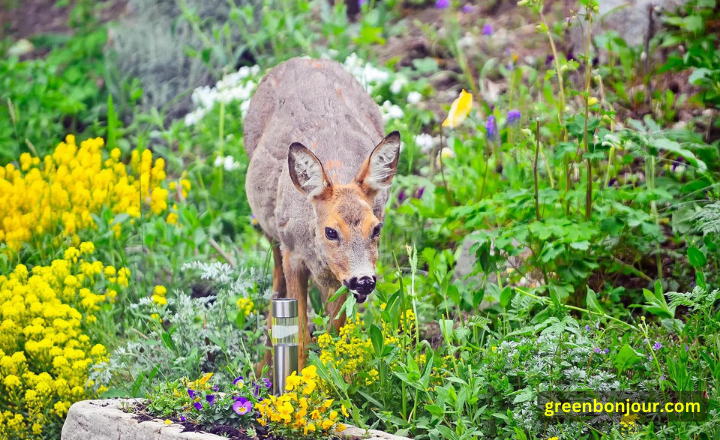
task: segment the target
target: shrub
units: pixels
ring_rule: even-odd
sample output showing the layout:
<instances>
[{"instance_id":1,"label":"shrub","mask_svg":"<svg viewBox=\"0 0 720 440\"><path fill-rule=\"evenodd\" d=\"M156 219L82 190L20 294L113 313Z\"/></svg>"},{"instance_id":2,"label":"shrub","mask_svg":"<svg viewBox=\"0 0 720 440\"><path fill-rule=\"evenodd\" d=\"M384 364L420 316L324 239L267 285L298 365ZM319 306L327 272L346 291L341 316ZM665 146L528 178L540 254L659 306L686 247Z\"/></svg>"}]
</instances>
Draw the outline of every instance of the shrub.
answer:
<instances>
[{"instance_id":1,"label":"shrub","mask_svg":"<svg viewBox=\"0 0 720 440\"><path fill-rule=\"evenodd\" d=\"M72 247L64 251L64 258L54 260L48 266L36 266L30 272L25 265L19 264L9 276L0 275L0 404L5 410L0 416L0 438L44 439L58 436L65 415L73 402L93 397L105 391L104 384L88 380L88 372L94 365L107 360L108 353L103 345L93 343L90 330L102 305L113 301L118 291L128 286L130 271L126 268L115 269L91 258L95 248L91 242L83 242L79 249Z\"/></svg>"},{"instance_id":2,"label":"shrub","mask_svg":"<svg viewBox=\"0 0 720 440\"><path fill-rule=\"evenodd\" d=\"M20 156L19 169L12 163L0 169L0 245L4 244L13 252L19 250L23 243L41 244L48 233L55 235L53 245L60 245L61 236L71 236L75 242L79 242L77 235L81 230L97 228L93 214L99 214L105 206L116 215L125 214L133 218L141 217L141 199L155 215L167 210L168 190L160 187L166 177L164 159L159 158L153 163L153 156L150 150L133 150L130 168L120 161L121 151L117 148L103 155L104 140L100 138L86 140L77 145L74 135L69 135L55 149L53 153L41 159L25 153ZM114 224L115 233L120 234L120 224ZM189 182L185 182L183 190L187 189Z\"/></svg>"}]
</instances>

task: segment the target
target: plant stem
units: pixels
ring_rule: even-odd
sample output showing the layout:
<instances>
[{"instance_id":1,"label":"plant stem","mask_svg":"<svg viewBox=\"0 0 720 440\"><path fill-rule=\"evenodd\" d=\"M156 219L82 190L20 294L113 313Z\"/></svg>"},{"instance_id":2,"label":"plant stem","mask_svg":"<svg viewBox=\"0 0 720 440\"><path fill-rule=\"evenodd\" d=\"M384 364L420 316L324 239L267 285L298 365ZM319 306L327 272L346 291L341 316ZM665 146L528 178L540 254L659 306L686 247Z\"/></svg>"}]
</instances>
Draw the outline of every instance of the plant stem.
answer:
<instances>
[{"instance_id":1,"label":"plant stem","mask_svg":"<svg viewBox=\"0 0 720 440\"><path fill-rule=\"evenodd\" d=\"M561 304L562 307L572 310L578 311L589 315L593 315L600 316L612 321L616 322L632 329L637 330L636 327L623 321L606 314L607 313L602 313L565 304ZM538 296L525 291L517 287L514 287L514 291L515 290L524 295L530 297L550 306L554 305L553 301L548 298Z\"/></svg>"},{"instance_id":2,"label":"plant stem","mask_svg":"<svg viewBox=\"0 0 720 440\"><path fill-rule=\"evenodd\" d=\"M540 142L539 138L540 134L539 127L539 118L536 118L536 142L535 157L533 165L534 185L535 202L536 220L541 221L539 206L539 199L538 176L538 162L540 146Z\"/></svg>"},{"instance_id":3,"label":"plant stem","mask_svg":"<svg viewBox=\"0 0 720 440\"><path fill-rule=\"evenodd\" d=\"M588 25L585 51L585 96L584 141L584 151L589 155L589 136L588 129L589 107L590 80L592 67L590 57L590 42L592 30L593 15L588 8ZM587 174L586 199L586 209L585 216L586 222L590 220L592 212L592 166L591 157L586 158Z\"/></svg>"}]
</instances>

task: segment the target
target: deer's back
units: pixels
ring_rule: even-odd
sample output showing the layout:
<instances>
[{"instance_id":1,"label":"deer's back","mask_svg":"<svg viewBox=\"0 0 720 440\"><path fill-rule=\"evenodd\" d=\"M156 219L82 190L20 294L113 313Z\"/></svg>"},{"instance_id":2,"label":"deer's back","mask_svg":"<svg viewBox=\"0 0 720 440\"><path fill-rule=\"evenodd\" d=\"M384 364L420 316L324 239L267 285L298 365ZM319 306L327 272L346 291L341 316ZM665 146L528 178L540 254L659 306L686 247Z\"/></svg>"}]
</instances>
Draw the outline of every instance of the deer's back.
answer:
<instances>
[{"instance_id":1,"label":"deer's back","mask_svg":"<svg viewBox=\"0 0 720 440\"><path fill-rule=\"evenodd\" d=\"M354 77L347 72L336 61L294 58L275 67L262 79L252 99L244 125L244 144L247 154L251 159L261 142L265 144L266 151L276 157L287 157L288 146L294 142L319 141L320 132L351 131L366 135L371 143L381 140L384 128L381 115L377 106ZM306 144L309 149L314 147Z\"/></svg>"},{"instance_id":2,"label":"deer's back","mask_svg":"<svg viewBox=\"0 0 720 440\"><path fill-rule=\"evenodd\" d=\"M301 143L311 150L322 163L329 178L335 182L346 184L355 176L363 162L383 138L384 124L378 107L354 77L345 71L339 63L328 60L312 60L295 58L275 67L261 81L252 99L244 125L244 145L250 160L246 182L246 190L249 203L262 228L268 235L289 248L295 247L295 242L305 246L313 241L314 212L307 198L294 187L288 173L287 158L289 147L293 142ZM384 204L385 200L378 198L375 202ZM312 260L312 255L305 255L306 261Z\"/></svg>"}]
</instances>

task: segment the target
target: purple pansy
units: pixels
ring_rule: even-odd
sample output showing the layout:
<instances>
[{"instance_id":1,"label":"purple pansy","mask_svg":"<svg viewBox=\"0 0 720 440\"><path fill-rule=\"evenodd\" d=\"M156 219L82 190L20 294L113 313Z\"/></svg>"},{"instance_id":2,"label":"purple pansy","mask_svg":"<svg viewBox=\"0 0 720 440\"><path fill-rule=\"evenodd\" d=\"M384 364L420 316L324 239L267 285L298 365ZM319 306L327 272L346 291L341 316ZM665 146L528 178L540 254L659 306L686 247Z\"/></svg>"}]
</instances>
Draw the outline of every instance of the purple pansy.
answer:
<instances>
[{"instance_id":1,"label":"purple pansy","mask_svg":"<svg viewBox=\"0 0 720 440\"><path fill-rule=\"evenodd\" d=\"M658 350L662 348L662 344L660 342L656 342L653 346L653 349L657 351Z\"/></svg>"},{"instance_id":2,"label":"purple pansy","mask_svg":"<svg viewBox=\"0 0 720 440\"><path fill-rule=\"evenodd\" d=\"M509 125L513 125L517 123L520 119L521 117L521 113L518 109L513 109L508 112L507 117L507 122Z\"/></svg>"},{"instance_id":3,"label":"purple pansy","mask_svg":"<svg viewBox=\"0 0 720 440\"><path fill-rule=\"evenodd\" d=\"M450 1L448 0L437 0L436 3L436 8L439 9L445 9L449 7L450 5Z\"/></svg>"},{"instance_id":4,"label":"purple pansy","mask_svg":"<svg viewBox=\"0 0 720 440\"><path fill-rule=\"evenodd\" d=\"M240 382L243 382L244 380L243 376L241 376L237 377L233 382L232 381L233 385L237 385L239 381Z\"/></svg>"},{"instance_id":5,"label":"purple pansy","mask_svg":"<svg viewBox=\"0 0 720 440\"><path fill-rule=\"evenodd\" d=\"M190 389L187 390L187 391L190 398L193 399L196 397L196 394L194 390Z\"/></svg>"},{"instance_id":6,"label":"purple pansy","mask_svg":"<svg viewBox=\"0 0 720 440\"><path fill-rule=\"evenodd\" d=\"M215 400L215 396L211 394L210 394L206 396L206 399L210 406L212 406L214 404Z\"/></svg>"},{"instance_id":7,"label":"purple pansy","mask_svg":"<svg viewBox=\"0 0 720 440\"><path fill-rule=\"evenodd\" d=\"M193 405L197 410L201 410L202 408L202 403L198 401L196 402L194 402Z\"/></svg>"},{"instance_id":8,"label":"purple pansy","mask_svg":"<svg viewBox=\"0 0 720 440\"><path fill-rule=\"evenodd\" d=\"M232 408L237 414L242 415L247 414L252 408L252 403L247 398L241 397L233 404Z\"/></svg>"},{"instance_id":9,"label":"purple pansy","mask_svg":"<svg viewBox=\"0 0 720 440\"><path fill-rule=\"evenodd\" d=\"M465 13L470 13L474 10L473 9L472 5L468 4L467 4L462 7L462 11Z\"/></svg>"},{"instance_id":10,"label":"purple pansy","mask_svg":"<svg viewBox=\"0 0 720 440\"><path fill-rule=\"evenodd\" d=\"M425 190L425 187L423 186L418 189L415 195L415 198L418 199L422 198L423 195Z\"/></svg>"},{"instance_id":11,"label":"purple pansy","mask_svg":"<svg viewBox=\"0 0 720 440\"><path fill-rule=\"evenodd\" d=\"M213 390L217 392L219 391L219 387L216 385L212 387Z\"/></svg>"},{"instance_id":12,"label":"purple pansy","mask_svg":"<svg viewBox=\"0 0 720 440\"><path fill-rule=\"evenodd\" d=\"M483 28L483 35L489 36L492 35L493 31L493 29L492 25L488 23L489 24L485 24Z\"/></svg>"},{"instance_id":13,"label":"purple pansy","mask_svg":"<svg viewBox=\"0 0 720 440\"><path fill-rule=\"evenodd\" d=\"M187 421L186 420L185 416L180 415L182 416L180 416L180 421L183 422Z\"/></svg>"},{"instance_id":14,"label":"purple pansy","mask_svg":"<svg viewBox=\"0 0 720 440\"><path fill-rule=\"evenodd\" d=\"M596 347L594 350L595 353L597 354L601 354L602 350L600 348Z\"/></svg>"},{"instance_id":15,"label":"purple pansy","mask_svg":"<svg viewBox=\"0 0 720 440\"><path fill-rule=\"evenodd\" d=\"M272 385L271 381L269 379L263 378L262 381L267 389L270 389Z\"/></svg>"},{"instance_id":16,"label":"purple pansy","mask_svg":"<svg viewBox=\"0 0 720 440\"><path fill-rule=\"evenodd\" d=\"M585 326L586 331L591 331L590 326L588 325Z\"/></svg>"}]
</instances>

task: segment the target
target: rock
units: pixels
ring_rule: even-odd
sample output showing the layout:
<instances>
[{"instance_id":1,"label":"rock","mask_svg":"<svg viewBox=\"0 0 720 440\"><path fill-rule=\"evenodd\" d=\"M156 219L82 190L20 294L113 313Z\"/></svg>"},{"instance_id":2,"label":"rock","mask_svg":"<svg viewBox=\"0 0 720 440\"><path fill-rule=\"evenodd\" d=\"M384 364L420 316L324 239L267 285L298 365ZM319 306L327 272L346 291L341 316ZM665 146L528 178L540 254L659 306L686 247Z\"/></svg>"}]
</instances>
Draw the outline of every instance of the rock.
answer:
<instances>
[{"instance_id":1,"label":"rock","mask_svg":"<svg viewBox=\"0 0 720 440\"><path fill-rule=\"evenodd\" d=\"M599 12L593 32L594 37L609 30L616 30L629 46L643 45L650 28L650 8L657 8L654 17L654 27L656 33L661 25L657 12L662 9L672 10L688 1L686 0L603 0L599 2ZM577 58L584 51L584 39L578 26L574 26L570 34L571 45Z\"/></svg>"},{"instance_id":2,"label":"rock","mask_svg":"<svg viewBox=\"0 0 720 440\"><path fill-rule=\"evenodd\" d=\"M140 399L115 399L111 400L90 400L77 402L71 406L62 429L61 440L173 440L177 439L192 440L226 440L226 438L212 434L197 432L182 432L183 427L176 424L166 425L163 421L157 420L139 422L134 415L123 411L123 405L130 405L144 401ZM339 437L348 440L358 440L362 439L377 440L410 440L410 439L375 430L366 430L352 426L348 427Z\"/></svg>"}]
</instances>

